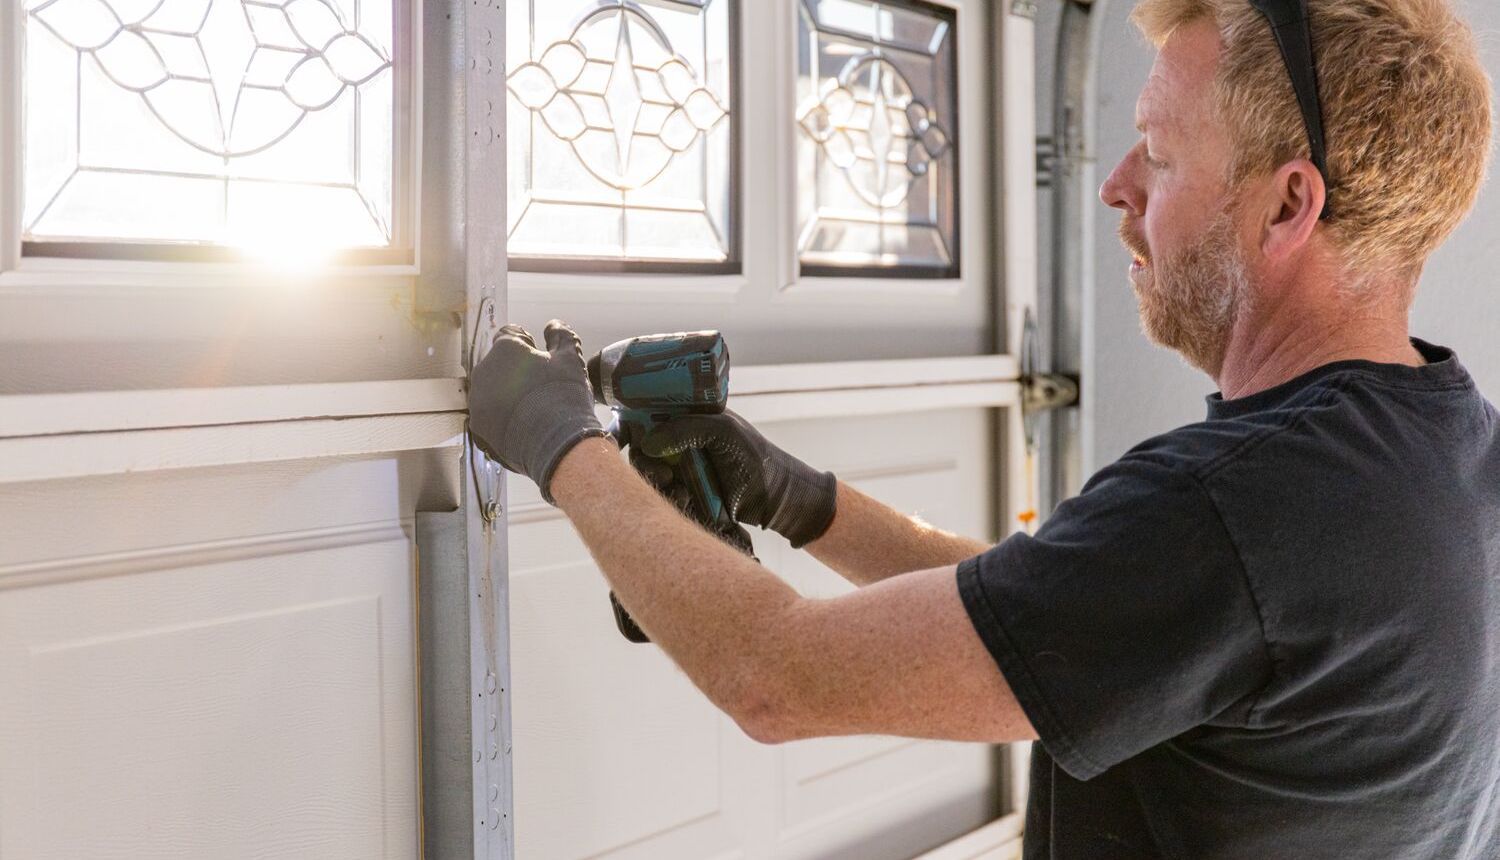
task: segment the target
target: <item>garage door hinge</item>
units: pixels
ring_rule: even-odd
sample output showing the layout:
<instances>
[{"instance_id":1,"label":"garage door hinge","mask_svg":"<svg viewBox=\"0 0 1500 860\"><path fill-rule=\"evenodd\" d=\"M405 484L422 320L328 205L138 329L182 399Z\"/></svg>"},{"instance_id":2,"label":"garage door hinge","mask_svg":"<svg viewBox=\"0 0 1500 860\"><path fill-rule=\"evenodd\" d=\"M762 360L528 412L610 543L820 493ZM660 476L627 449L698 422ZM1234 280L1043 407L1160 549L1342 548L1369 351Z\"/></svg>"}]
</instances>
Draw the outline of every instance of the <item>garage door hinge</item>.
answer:
<instances>
[{"instance_id":1,"label":"garage door hinge","mask_svg":"<svg viewBox=\"0 0 1500 860\"><path fill-rule=\"evenodd\" d=\"M1041 371L1039 357L1040 347L1035 319L1029 307L1026 312L1023 327L1020 375L1022 415L1028 417L1043 412L1075 406L1079 401L1079 378L1075 375L1054 373Z\"/></svg>"},{"instance_id":2,"label":"garage door hinge","mask_svg":"<svg viewBox=\"0 0 1500 860\"><path fill-rule=\"evenodd\" d=\"M1036 0L1013 0L1011 7L1011 14L1017 16L1032 19L1036 18L1037 10L1037 5Z\"/></svg>"},{"instance_id":3,"label":"garage door hinge","mask_svg":"<svg viewBox=\"0 0 1500 860\"><path fill-rule=\"evenodd\" d=\"M1022 377L1022 408L1024 413L1031 414L1070 407L1079 403L1079 388L1077 378L1070 375L1050 373L1043 373Z\"/></svg>"}]
</instances>

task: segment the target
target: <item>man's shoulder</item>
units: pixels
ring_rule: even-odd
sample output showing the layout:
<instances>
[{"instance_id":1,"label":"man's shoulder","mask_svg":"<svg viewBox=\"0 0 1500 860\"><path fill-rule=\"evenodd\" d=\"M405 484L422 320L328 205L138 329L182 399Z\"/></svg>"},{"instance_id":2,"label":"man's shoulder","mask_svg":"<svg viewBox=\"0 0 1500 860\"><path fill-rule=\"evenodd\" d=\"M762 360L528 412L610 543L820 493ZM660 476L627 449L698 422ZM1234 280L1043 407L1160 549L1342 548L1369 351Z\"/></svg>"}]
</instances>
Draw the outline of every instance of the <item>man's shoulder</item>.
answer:
<instances>
[{"instance_id":1,"label":"man's shoulder","mask_svg":"<svg viewBox=\"0 0 1500 860\"><path fill-rule=\"evenodd\" d=\"M1280 435L1295 431L1305 418L1300 407L1228 418L1212 418L1178 427L1142 441L1128 451L1113 466L1147 465L1169 473L1205 482L1228 464L1257 456L1274 455L1274 450L1264 450L1265 443Z\"/></svg>"},{"instance_id":2,"label":"man's shoulder","mask_svg":"<svg viewBox=\"0 0 1500 860\"><path fill-rule=\"evenodd\" d=\"M1226 409L1222 401L1210 399L1210 415L1203 421L1187 424L1145 440L1128 451L1120 461L1144 461L1188 475L1200 481L1209 482L1230 466L1247 465L1257 470L1278 468L1285 460L1310 452L1347 448L1357 435L1370 433L1371 415L1380 411L1390 421L1391 400L1405 397L1407 392L1383 390L1383 384L1354 369L1327 374L1289 394L1259 403L1255 408Z\"/></svg>"}]
</instances>

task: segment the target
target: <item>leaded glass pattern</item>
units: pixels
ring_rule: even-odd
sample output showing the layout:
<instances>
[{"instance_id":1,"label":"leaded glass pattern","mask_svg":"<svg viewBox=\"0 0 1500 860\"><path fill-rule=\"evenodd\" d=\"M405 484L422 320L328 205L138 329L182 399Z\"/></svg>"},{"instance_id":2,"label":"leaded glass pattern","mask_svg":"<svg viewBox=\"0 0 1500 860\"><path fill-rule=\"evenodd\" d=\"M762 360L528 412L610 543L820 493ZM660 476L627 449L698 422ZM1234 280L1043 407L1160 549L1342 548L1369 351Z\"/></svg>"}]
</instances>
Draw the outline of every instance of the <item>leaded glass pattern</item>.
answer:
<instances>
[{"instance_id":1,"label":"leaded glass pattern","mask_svg":"<svg viewBox=\"0 0 1500 860\"><path fill-rule=\"evenodd\" d=\"M508 159L509 253L513 268L673 268L732 264L735 251L734 203L733 0L516 0L507 7Z\"/></svg>"},{"instance_id":2,"label":"leaded glass pattern","mask_svg":"<svg viewBox=\"0 0 1500 860\"><path fill-rule=\"evenodd\" d=\"M397 0L25 0L23 239L30 241L139 242L278 247L380 247L392 244L395 129L393 38Z\"/></svg>"},{"instance_id":3,"label":"leaded glass pattern","mask_svg":"<svg viewBox=\"0 0 1500 860\"><path fill-rule=\"evenodd\" d=\"M797 158L798 172L798 253L803 273L829 275L889 275L951 277L957 276L957 76L953 10L915 0L798 0Z\"/></svg>"}]
</instances>

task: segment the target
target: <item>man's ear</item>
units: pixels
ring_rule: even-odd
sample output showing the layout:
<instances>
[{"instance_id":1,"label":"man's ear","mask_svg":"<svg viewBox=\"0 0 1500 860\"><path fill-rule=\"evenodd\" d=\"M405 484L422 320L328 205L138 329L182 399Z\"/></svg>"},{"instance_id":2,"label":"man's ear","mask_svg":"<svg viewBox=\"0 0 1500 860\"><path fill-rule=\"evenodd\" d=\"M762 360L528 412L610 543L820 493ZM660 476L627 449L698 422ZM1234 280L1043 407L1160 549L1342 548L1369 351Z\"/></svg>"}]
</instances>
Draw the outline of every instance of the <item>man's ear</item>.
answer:
<instances>
[{"instance_id":1,"label":"man's ear","mask_svg":"<svg viewBox=\"0 0 1500 860\"><path fill-rule=\"evenodd\" d=\"M1322 175L1309 159L1296 159L1279 167L1270 180L1266 218L1262 235L1262 252L1268 260L1277 261L1286 259L1294 255L1307 244L1319 222L1326 198L1326 189Z\"/></svg>"}]
</instances>

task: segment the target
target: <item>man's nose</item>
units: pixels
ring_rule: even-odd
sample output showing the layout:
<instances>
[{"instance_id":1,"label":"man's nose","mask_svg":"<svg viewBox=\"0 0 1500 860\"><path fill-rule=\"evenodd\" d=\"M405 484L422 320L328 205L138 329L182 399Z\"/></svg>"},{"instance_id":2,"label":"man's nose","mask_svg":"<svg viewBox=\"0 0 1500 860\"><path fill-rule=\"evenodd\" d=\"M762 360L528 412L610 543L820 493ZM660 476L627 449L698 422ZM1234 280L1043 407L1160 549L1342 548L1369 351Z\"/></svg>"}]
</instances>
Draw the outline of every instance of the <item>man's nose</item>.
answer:
<instances>
[{"instance_id":1,"label":"man's nose","mask_svg":"<svg viewBox=\"0 0 1500 860\"><path fill-rule=\"evenodd\" d=\"M1144 198L1135 182L1131 162L1131 155L1127 154L1112 171L1099 190L1100 199L1106 205L1139 216L1144 215Z\"/></svg>"}]
</instances>

